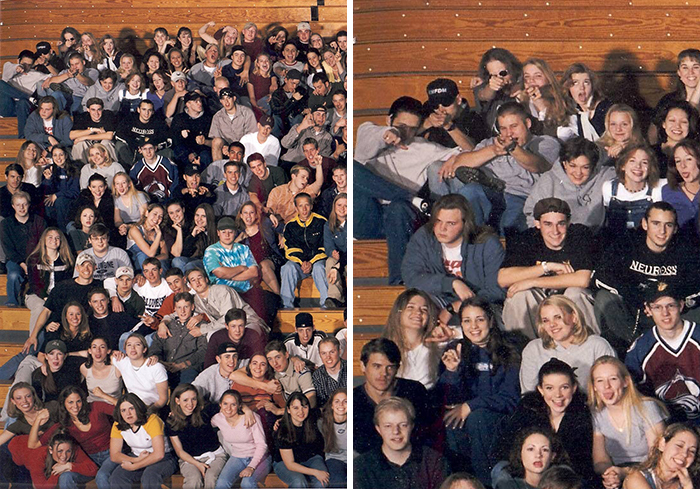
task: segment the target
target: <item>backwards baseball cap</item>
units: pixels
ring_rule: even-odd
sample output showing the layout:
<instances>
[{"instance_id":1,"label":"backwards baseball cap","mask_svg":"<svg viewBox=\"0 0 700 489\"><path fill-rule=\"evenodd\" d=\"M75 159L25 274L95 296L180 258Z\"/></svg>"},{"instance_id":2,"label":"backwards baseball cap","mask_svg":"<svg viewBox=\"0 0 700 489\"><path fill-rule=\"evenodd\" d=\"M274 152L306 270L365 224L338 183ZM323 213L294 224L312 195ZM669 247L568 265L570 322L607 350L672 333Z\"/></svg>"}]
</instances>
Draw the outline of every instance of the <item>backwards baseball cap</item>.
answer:
<instances>
[{"instance_id":1,"label":"backwards baseball cap","mask_svg":"<svg viewBox=\"0 0 700 489\"><path fill-rule=\"evenodd\" d=\"M427 103L429 107L433 110L440 105L447 106L452 105L459 94L459 90L456 83L449 79L439 78L429 83L427 87L428 102Z\"/></svg>"},{"instance_id":2,"label":"backwards baseball cap","mask_svg":"<svg viewBox=\"0 0 700 489\"><path fill-rule=\"evenodd\" d=\"M236 95L235 92L229 87L228 87L221 89L219 93L219 99L221 99L225 97L229 97L233 98L237 96Z\"/></svg>"},{"instance_id":3,"label":"backwards baseball cap","mask_svg":"<svg viewBox=\"0 0 700 489\"><path fill-rule=\"evenodd\" d=\"M569 220L571 216L571 210L569 205L564 201L554 197L542 199L535 204L533 211L534 220L539 220L542 215L548 213L560 213L565 215Z\"/></svg>"},{"instance_id":4,"label":"backwards baseball cap","mask_svg":"<svg viewBox=\"0 0 700 489\"><path fill-rule=\"evenodd\" d=\"M252 27L255 27L257 31L257 26L254 22L250 22L250 21L246 23L245 23L242 29L242 30L246 30Z\"/></svg>"},{"instance_id":5,"label":"backwards baseball cap","mask_svg":"<svg viewBox=\"0 0 700 489\"><path fill-rule=\"evenodd\" d=\"M201 174L201 170L198 166L194 165L188 165L185 169L183 173L183 174L187 176L191 176L197 174Z\"/></svg>"},{"instance_id":6,"label":"backwards baseball cap","mask_svg":"<svg viewBox=\"0 0 700 489\"><path fill-rule=\"evenodd\" d=\"M139 137L137 141L138 147L141 148L147 145L151 145L155 147L155 145L151 140L151 138L147 137Z\"/></svg>"},{"instance_id":7,"label":"backwards baseball cap","mask_svg":"<svg viewBox=\"0 0 700 489\"><path fill-rule=\"evenodd\" d=\"M301 80L302 76L301 72L300 71L295 69L292 69L287 72L286 77L288 79Z\"/></svg>"},{"instance_id":8,"label":"backwards baseball cap","mask_svg":"<svg viewBox=\"0 0 700 489\"><path fill-rule=\"evenodd\" d=\"M263 114L260 118L258 122L261 126L268 126L273 127L274 125L274 121L272 117L266 114Z\"/></svg>"},{"instance_id":9,"label":"backwards baseball cap","mask_svg":"<svg viewBox=\"0 0 700 489\"><path fill-rule=\"evenodd\" d=\"M295 320L295 327L298 328L310 327L313 328L314 324L313 316L309 313L303 312L305 313L300 313L296 315Z\"/></svg>"},{"instance_id":10,"label":"backwards baseball cap","mask_svg":"<svg viewBox=\"0 0 700 489\"><path fill-rule=\"evenodd\" d=\"M77 258L76 261L76 265L81 265L85 263L86 262L90 262L94 265L96 265L96 263L94 257L90 254L86 252L82 252Z\"/></svg>"},{"instance_id":11,"label":"backwards baseball cap","mask_svg":"<svg viewBox=\"0 0 700 489\"><path fill-rule=\"evenodd\" d=\"M42 41L36 44L36 54L38 55L42 55L47 54L51 52L51 47L50 43L45 41Z\"/></svg>"},{"instance_id":12,"label":"backwards baseball cap","mask_svg":"<svg viewBox=\"0 0 700 489\"><path fill-rule=\"evenodd\" d=\"M173 82L181 80L186 81L186 76L184 72L180 71L174 71L171 76L171 82Z\"/></svg>"},{"instance_id":13,"label":"backwards baseball cap","mask_svg":"<svg viewBox=\"0 0 700 489\"><path fill-rule=\"evenodd\" d=\"M191 101L201 99L201 95L199 93L192 91L194 92L188 92L184 97L184 102L187 103Z\"/></svg>"},{"instance_id":14,"label":"backwards baseball cap","mask_svg":"<svg viewBox=\"0 0 700 489\"><path fill-rule=\"evenodd\" d=\"M219 356L225 353L233 353L237 354L238 353L237 349L233 343L229 342L226 342L219 344L217 348L217 356Z\"/></svg>"},{"instance_id":15,"label":"backwards baseball cap","mask_svg":"<svg viewBox=\"0 0 700 489\"><path fill-rule=\"evenodd\" d=\"M245 53L245 51L244 47L240 45L237 45L233 47L231 54L232 54L238 51L243 51L241 52Z\"/></svg>"},{"instance_id":16,"label":"backwards baseball cap","mask_svg":"<svg viewBox=\"0 0 700 489\"><path fill-rule=\"evenodd\" d=\"M222 217L218 222L217 226L217 230L235 230L236 228L234 219L230 217Z\"/></svg>"},{"instance_id":17,"label":"backwards baseball cap","mask_svg":"<svg viewBox=\"0 0 700 489\"><path fill-rule=\"evenodd\" d=\"M312 107L311 106L311 111L314 112L320 111L325 112L327 112L327 108L323 105L319 104L317 104Z\"/></svg>"},{"instance_id":18,"label":"backwards baseball cap","mask_svg":"<svg viewBox=\"0 0 700 489\"><path fill-rule=\"evenodd\" d=\"M123 276L126 275L130 278L134 279L134 272L132 268L126 266L122 266L117 269L115 274L115 278L118 278Z\"/></svg>"},{"instance_id":19,"label":"backwards baseball cap","mask_svg":"<svg viewBox=\"0 0 700 489\"><path fill-rule=\"evenodd\" d=\"M669 297L679 301L683 300L684 296L680 292L674 285L661 281L656 281L645 284L646 288L644 292L644 301L649 304L654 302L661 297Z\"/></svg>"},{"instance_id":20,"label":"backwards baseball cap","mask_svg":"<svg viewBox=\"0 0 700 489\"><path fill-rule=\"evenodd\" d=\"M48 354L54 350L58 350L65 354L67 353L67 348L65 343L62 340L57 339L49 341L46 345L45 350L45 354Z\"/></svg>"},{"instance_id":21,"label":"backwards baseball cap","mask_svg":"<svg viewBox=\"0 0 700 489\"><path fill-rule=\"evenodd\" d=\"M298 23L297 27L297 31L307 30L311 30L310 23L305 21L303 22Z\"/></svg>"}]
</instances>

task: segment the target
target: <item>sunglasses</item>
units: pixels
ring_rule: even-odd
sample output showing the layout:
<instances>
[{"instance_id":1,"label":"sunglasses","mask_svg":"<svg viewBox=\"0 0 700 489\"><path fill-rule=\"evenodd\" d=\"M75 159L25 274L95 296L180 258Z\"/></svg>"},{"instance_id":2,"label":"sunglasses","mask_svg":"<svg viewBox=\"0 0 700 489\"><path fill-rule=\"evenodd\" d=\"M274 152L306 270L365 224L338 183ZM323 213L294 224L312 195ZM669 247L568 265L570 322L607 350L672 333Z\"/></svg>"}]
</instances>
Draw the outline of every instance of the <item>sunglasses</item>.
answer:
<instances>
[{"instance_id":1,"label":"sunglasses","mask_svg":"<svg viewBox=\"0 0 700 489\"><path fill-rule=\"evenodd\" d=\"M506 70L502 70L496 74L491 74L490 77L492 78L497 76L501 77L505 77L508 76L509 72Z\"/></svg>"}]
</instances>

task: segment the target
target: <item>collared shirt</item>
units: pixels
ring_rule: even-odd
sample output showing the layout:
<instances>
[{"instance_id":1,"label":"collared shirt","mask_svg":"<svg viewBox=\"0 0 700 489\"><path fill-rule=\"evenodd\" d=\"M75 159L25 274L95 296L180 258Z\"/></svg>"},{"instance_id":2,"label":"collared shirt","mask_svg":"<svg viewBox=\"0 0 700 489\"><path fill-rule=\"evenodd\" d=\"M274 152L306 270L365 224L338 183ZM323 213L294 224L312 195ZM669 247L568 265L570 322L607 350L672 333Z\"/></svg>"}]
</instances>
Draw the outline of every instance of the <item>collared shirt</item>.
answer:
<instances>
[{"instance_id":1,"label":"collared shirt","mask_svg":"<svg viewBox=\"0 0 700 489\"><path fill-rule=\"evenodd\" d=\"M222 376L219 370L219 363L212 365L201 372L192 383L199 391L203 398L213 403L218 403L221 396L225 391L231 389L234 381Z\"/></svg>"},{"instance_id":2,"label":"collared shirt","mask_svg":"<svg viewBox=\"0 0 700 489\"><path fill-rule=\"evenodd\" d=\"M300 392L307 394L311 392L315 393L315 389L313 383L311 374L307 369L300 373L295 371L293 363L290 361L287 369L283 372L275 372L275 377L283 387L285 399L288 399L291 394L295 392Z\"/></svg>"},{"instance_id":3,"label":"collared shirt","mask_svg":"<svg viewBox=\"0 0 700 489\"><path fill-rule=\"evenodd\" d=\"M233 288L238 292L245 293L253 287L248 280L241 281L217 278L213 273L213 270L220 267L235 267L243 265L248 267L257 266L257 263L250 250L247 246L234 242L231 250L226 249L219 241L206 249L203 260L209 279L212 284L223 284Z\"/></svg>"},{"instance_id":4,"label":"collared shirt","mask_svg":"<svg viewBox=\"0 0 700 489\"><path fill-rule=\"evenodd\" d=\"M355 460L354 467L354 484L357 489L401 489L413 487L424 489L438 489L447 474L443 460L438 453L428 447L413 446L411 453L402 466L389 461L382 451L381 446L362 455Z\"/></svg>"},{"instance_id":5,"label":"collared shirt","mask_svg":"<svg viewBox=\"0 0 700 489\"><path fill-rule=\"evenodd\" d=\"M285 223L289 222L298 214L294 202L294 197L300 192L306 192L314 199L318 194L314 192L309 192L308 187L307 189L297 190L292 181L286 185L283 185L273 188L268 195L267 206L276 214L282 217Z\"/></svg>"},{"instance_id":6,"label":"collared shirt","mask_svg":"<svg viewBox=\"0 0 700 489\"><path fill-rule=\"evenodd\" d=\"M347 364L346 360L340 359L340 369L338 373L337 380L330 375L327 371L325 365L318 368L312 373L312 379L317 395L317 404L322 407L330 397L337 389L347 387Z\"/></svg>"},{"instance_id":7,"label":"collared shirt","mask_svg":"<svg viewBox=\"0 0 700 489\"><path fill-rule=\"evenodd\" d=\"M326 334L322 331L314 330L311 340L307 345L302 345L299 339L298 333L292 333L284 340L284 344L291 357L295 356L312 363L317 367L321 367L323 364L319 351L318 346L321 340L325 338Z\"/></svg>"}]
</instances>

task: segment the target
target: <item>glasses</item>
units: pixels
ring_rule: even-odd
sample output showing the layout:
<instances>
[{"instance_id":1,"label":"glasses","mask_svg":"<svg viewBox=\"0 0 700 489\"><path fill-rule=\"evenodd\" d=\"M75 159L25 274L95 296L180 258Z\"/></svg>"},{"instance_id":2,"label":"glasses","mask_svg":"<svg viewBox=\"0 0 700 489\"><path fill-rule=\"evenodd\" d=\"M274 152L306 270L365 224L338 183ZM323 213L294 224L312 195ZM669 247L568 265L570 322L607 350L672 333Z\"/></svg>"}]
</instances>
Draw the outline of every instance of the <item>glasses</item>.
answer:
<instances>
[{"instance_id":1,"label":"glasses","mask_svg":"<svg viewBox=\"0 0 700 489\"><path fill-rule=\"evenodd\" d=\"M666 310L671 312L679 310L680 306L680 305L676 303L671 303L673 304L660 305L654 304L649 306L650 309L655 312L661 312L662 310Z\"/></svg>"},{"instance_id":2,"label":"glasses","mask_svg":"<svg viewBox=\"0 0 700 489\"><path fill-rule=\"evenodd\" d=\"M66 41L75 41L75 38L73 37L70 37L66 38Z\"/></svg>"},{"instance_id":3,"label":"glasses","mask_svg":"<svg viewBox=\"0 0 700 489\"><path fill-rule=\"evenodd\" d=\"M509 72L506 70L502 70L496 74L490 74L490 78L497 77L495 76L504 77L508 76Z\"/></svg>"}]
</instances>

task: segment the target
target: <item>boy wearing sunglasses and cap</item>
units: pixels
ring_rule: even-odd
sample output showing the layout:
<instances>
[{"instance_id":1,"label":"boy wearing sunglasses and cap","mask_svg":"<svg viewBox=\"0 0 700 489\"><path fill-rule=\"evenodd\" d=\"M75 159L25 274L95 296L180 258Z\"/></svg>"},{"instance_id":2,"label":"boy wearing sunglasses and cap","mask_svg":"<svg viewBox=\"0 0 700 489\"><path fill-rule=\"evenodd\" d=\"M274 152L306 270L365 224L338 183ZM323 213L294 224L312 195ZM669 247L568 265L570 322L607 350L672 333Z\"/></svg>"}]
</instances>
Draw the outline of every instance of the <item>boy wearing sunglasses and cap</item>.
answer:
<instances>
[{"instance_id":1,"label":"boy wearing sunglasses and cap","mask_svg":"<svg viewBox=\"0 0 700 489\"><path fill-rule=\"evenodd\" d=\"M237 104L237 94L230 88L224 88L219 93L219 99L224 107L213 116L208 137L213 139L212 144L212 156L214 161L223 159L223 148L225 144L230 144L241 139L246 134L253 132L257 129L257 122L253 111L250 108Z\"/></svg>"}]
</instances>

